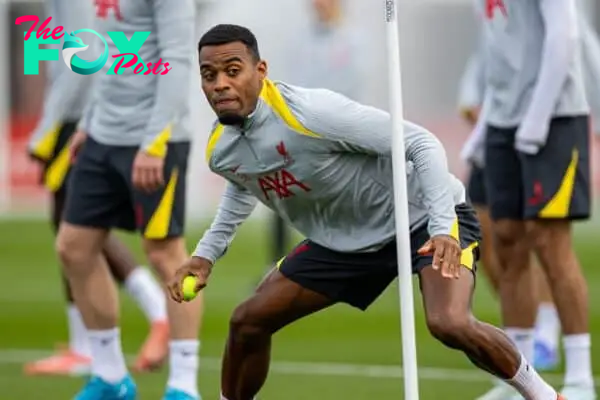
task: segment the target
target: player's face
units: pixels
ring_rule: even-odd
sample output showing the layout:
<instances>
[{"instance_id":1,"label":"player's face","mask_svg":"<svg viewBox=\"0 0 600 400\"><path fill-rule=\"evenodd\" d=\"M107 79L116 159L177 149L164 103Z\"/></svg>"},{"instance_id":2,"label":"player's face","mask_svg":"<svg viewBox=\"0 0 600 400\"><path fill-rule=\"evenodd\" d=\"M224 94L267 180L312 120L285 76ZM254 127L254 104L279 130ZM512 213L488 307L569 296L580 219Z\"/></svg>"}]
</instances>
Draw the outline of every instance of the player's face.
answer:
<instances>
[{"instance_id":1,"label":"player's face","mask_svg":"<svg viewBox=\"0 0 600 400\"><path fill-rule=\"evenodd\" d=\"M239 42L234 42L228 44L202 47L199 56L202 88L209 103L217 115L221 123L228 125L241 125L246 117L254 111L259 97L263 81L266 75L267 67L264 61L256 61L243 43Z\"/></svg>"},{"instance_id":2,"label":"player's face","mask_svg":"<svg viewBox=\"0 0 600 400\"><path fill-rule=\"evenodd\" d=\"M318 18L322 21L326 22L334 18L336 10L338 7L338 0L312 0L312 4Z\"/></svg>"}]
</instances>

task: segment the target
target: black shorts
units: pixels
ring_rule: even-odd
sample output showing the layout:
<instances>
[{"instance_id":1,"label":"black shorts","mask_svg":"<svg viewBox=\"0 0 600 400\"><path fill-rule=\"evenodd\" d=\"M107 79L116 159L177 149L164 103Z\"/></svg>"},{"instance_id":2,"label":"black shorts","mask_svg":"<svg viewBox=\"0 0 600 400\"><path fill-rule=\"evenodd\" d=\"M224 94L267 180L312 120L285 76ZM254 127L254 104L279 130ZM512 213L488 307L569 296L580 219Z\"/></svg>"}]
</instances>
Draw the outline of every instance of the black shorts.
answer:
<instances>
[{"instance_id":1,"label":"black shorts","mask_svg":"<svg viewBox=\"0 0 600 400\"><path fill-rule=\"evenodd\" d=\"M480 206L487 206L487 201L485 179L484 170L472 164L469 176L467 186L467 193L470 200L473 205Z\"/></svg>"},{"instance_id":2,"label":"black shorts","mask_svg":"<svg viewBox=\"0 0 600 400\"><path fill-rule=\"evenodd\" d=\"M132 231L139 231L147 239L160 239L183 236L184 231L187 165L190 148L190 142L169 143L164 170L165 186L154 193L145 193L134 188L132 182L132 165L139 148L138 146L113 146L101 144L89 137L77 155L77 160L71 171L64 221L80 226L109 229L116 228Z\"/></svg>"},{"instance_id":3,"label":"black shorts","mask_svg":"<svg viewBox=\"0 0 600 400\"><path fill-rule=\"evenodd\" d=\"M589 218L591 210L590 169L589 120L588 116L555 118L551 122L546 145L535 155L529 155L518 152L514 147L517 128L499 128L491 126L487 127L485 171L487 194L491 217L496 220L501 219L567 219L572 220Z\"/></svg>"},{"instance_id":4,"label":"black shorts","mask_svg":"<svg viewBox=\"0 0 600 400\"><path fill-rule=\"evenodd\" d=\"M397 251L395 239L378 251L369 253L343 253L331 250L308 240L304 240L277 264L280 272L289 279L306 288L322 294L337 302L346 303L365 311L380 295L397 276ZM463 249L462 263L474 272L475 264L479 257L478 245L481 239L480 229L476 215L472 207L466 204L456 206L459 229L458 235ZM422 256L417 254L417 250L429 239L426 223L411 233L412 265L413 273L418 273L424 268L432 264L432 256Z\"/></svg>"},{"instance_id":5,"label":"black shorts","mask_svg":"<svg viewBox=\"0 0 600 400\"><path fill-rule=\"evenodd\" d=\"M59 129L55 145L51 155L49 159L44 161L44 165L41 178L42 183L50 192L61 196L65 193L71 165L68 144L69 140L77 128L77 121L68 121L63 123Z\"/></svg>"}]
</instances>

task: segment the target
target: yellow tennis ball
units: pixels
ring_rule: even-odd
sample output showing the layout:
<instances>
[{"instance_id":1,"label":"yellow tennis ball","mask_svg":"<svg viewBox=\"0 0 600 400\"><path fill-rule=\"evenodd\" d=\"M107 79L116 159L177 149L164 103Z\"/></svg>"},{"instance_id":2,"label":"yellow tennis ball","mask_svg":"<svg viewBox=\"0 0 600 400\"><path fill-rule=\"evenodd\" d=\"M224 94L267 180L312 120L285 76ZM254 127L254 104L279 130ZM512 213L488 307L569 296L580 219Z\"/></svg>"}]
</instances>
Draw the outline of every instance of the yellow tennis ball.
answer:
<instances>
[{"instance_id":1,"label":"yellow tennis ball","mask_svg":"<svg viewBox=\"0 0 600 400\"><path fill-rule=\"evenodd\" d=\"M195 289L197 282L197 278L193 276L188 276L183 279L182 285L183 299L188 302L191 301L197 296L198 292L197 293Z\"/></svg>"}]
</instances>

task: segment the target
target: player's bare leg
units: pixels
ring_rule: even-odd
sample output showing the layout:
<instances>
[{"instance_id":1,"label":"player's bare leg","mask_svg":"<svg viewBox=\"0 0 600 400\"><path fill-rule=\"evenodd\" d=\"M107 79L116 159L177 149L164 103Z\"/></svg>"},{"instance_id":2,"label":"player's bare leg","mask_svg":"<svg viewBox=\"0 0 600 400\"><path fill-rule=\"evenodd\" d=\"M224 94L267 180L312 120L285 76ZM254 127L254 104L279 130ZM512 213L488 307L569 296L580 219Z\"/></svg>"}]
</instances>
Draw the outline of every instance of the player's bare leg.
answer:
<instances>
[{"instance_id":1,"label":"player's bare leg","mask_svg":"<svg viewBox=\"0 0 600 400\"><path fill-rule=\"evenodd\" d=\"M511 340L528 361L533 362L534 352L534 330L535 320L538 303L534 282L534 271L530 263L531 247L526 231L526 225L520 221L504 220L495 221L492 225L493 232L492 240L498 263L500 275L499 290L502 318L505 331ZM504 400L516 394L511 388L500 381L490 390L477 400Z\"/></svg>"},{"instance_id":2,"label":"player's bare leg","mask_svg":"<svg viewBox=\"0 0 600 400\"><path fill-rule=\"evenodd\" d=\"M537 369L543 371L555 368L559 361L559 349L558 342L560 335L560 323L544 271L539 266L537 260L532 252L531 257L532 272L533 276L532 281L536 288L533 293L537 293L538 306L534 334L534 355L532 360ZM494 245L493 223L490 216L488 207L481 205L474 205L480 223L483 240L480 248L481 252L481 263L487 279L494 294L499 295L500 289L500 279L502 271Z\"/></svg>"},{"instance_id":3,"label":"player's bare leg","mask_svg":"<svg viewBox=\"0 0 600 400\"><path fill-rule=\"evenodd\" d=\"M532 269L530 273L533 274L532 283L535 287L534 293L537 293L536 302L539 302L534 334L534 351L532 361L537 370L546 370L554 367L558 361L558 348L551 345L557 342L559 333L556 328L560 329L559 323L554 323L552 316L554 308L545 275L538 266L535 257L531 254ZM494 243L493 223L489 213L489 208L483 205L474 205L480 224L483 240L480 248L481 254L481 265L492 290L494 294L499 295L500 291L500 282L502 271ZM491 399L504 398L511 395L512 390L499 381L496 386L480 399ZM528 286L527 279L524 284Z\"/></svg>"},{"instance_id":4,"label":"player's bare leg","mask_svg":"<svg viewBox=\"0 0 600 400\"><path fill-rule=\"evenodd\" d=\"M146 316L151 326L149 334L143 345L133 366L134 370L138 372L153 370L162 365L168 353L168 343L169 333L166 308L166 302L163 290L149 271L139 266L130 250L113 234L106 240L103 253L107 260L108 265L114 277L127 291Z\"/></svg>"},{"instance_id":5,"label":"player's bare leg","mask_svg":"<svg viewBox=\"0 0 600 400\"><path fill-rule=\"evenodd\" d=\"M24 369L25 373L31 375L77 375L89 373L91 364L90 349L86 328L79 310L74 301L69 283L64 271L61 271L64 293L67 305L67 319L69 340L67 346L62 346L57 353L49 357L38 360L25 364ZM51 222L55 235L58 231L65 201L64 189L52 195L51 214Z\"/></svg>"},{"instance_id":6,"label":"player's bare leg","mask_svg":"<svg viewBox=\"0 0 600 400\"><path fill-rule=\"evenodd\" d=\"M555 369L560 361L560 352L559 343L561 332L560 320L556 309L547 277L543 269L540 265L536 257L532 253L532 260L535 285L539 303L536 320L535 331L535 340L534 363L535 367L540 371L545 371Z\"/></svg>"},{"instance_id":7,"label":"player's bare leg","mask_svg":"<svg viewBox=\"0 0 600 400\"><path fill-rule=\"evenodd\" d=\"M559 315L564 335L565 362L565 395L574 399L596 399L591 367L588 300L587 286L573 248L571 222L562 220L532 221L534 241L534 246L540 263L545 269Z\"/></svg>"},{"instance_id":8,"label":"player's bare leg","mask_svg":"<svg viewBox=\"0 0 600 400\"><path fill-rule=\"evenodd\" d=\"M144 371L152 365L158 365L166 357L168 350L168 326L166 320L165 302L160 288L149 273L137 264L131 251L114 235L109 235L104 247L103 252L113 277L122 284L144 312L151 323L151 331L141 350L135 365L137 371ZM57 374L78 375L88 373L91 365L90 348L86 329L79 310L74 301L69 283L63 272L63 285L68 307L69 343L68 347L57 354L25 365L25 372L29 374ZM52 205L51 220L55 233L58 233L66 200L66 192L63 188L52 197Z\"/></svg>"},{"instance_id":9,"label":"player's bare leg","mask_svg":"<svg viewBox=\"0 0 600 400\"><path fill-rule=\"evenodd\" d=\"M270 359L271 339L272 335L280 329L296 320L328 307L334 303L329 298L305 288L283 276L278 270L274 269L260 285L253 296L244 302L235 309L230 322L229 334L223 359L221 382L222 388L221 400L253 400L263 385L267 377Z\"/></svg>"},{"instance_id":10,"label":"player's bare leg","mask_svg":"<svg viewBox=\"0 0 600 400\"><path fill-rule=\"evenodd\" d=\"M474 205L480 225L483 238L480 248L481 256L481 262L483 265L484 272L494 294L498 296L499 292L501 270L494 247L493 238L492 220L491 220L488 207L474 204Z\"/></svg>"},{"instance_id":11,"label":"player's bare leg","mask_svg":"<svg viewBox=\"0 0 600 400\"><path fill-rule=\"evenodd\" d=\"M117 326L118 316L118 298L117 289L102 253L103 247L109 232L102 229L86 228L63 222L60 227L56 242L57 252L62 262L72 290L73 297L80 311L87 329L90 343L92 362L92 375L110 383L118 383L127 377L127 369L122 351L119 330Z\"/></svg>"},{"instance_id":12,"label":"player's bare leg","mask_svg":"<svg viewBox=\"0 0 600 400\"><path fill-rule=\"evenodd\" d=\"M502 315L502 322L506 333L529 362L533 362L534 346L534 327L538 304L537 295L535 291L533 267L530 262L531 244L524 222L503 219L494 223L494 242L502 273L500 281L500 296Z\"/></svg>"},{"instance_id":13,"label":"player's bare leg","mask_svg":"<svg viewBox=\"0 0 600 400\"><path fill-rule=\"evenodd\" d=\"M170 371L167 385L169 389L181 391L193 397L198 397L197 375L199 366L199 348L200 344L198 339L203 307L203 296L201 292L194 301L183 304L178 304L168 297L167 302L167 310L170 328L170 354L169 359ZM144 249L151 264L156 270L165 286L172 279L177 269L187 261L188 257L184 239L180 237L157 240L144 239Z\"/></svg>"},{"instance_id":14,"label":"player's bare leg","mask_svg":"<svg viewBox=\"0 0 600 400\"><path fill-rule=\"evenodd\" d=\"M423 301L426 315L427 325L432 335L450 348L461 350L477 366L481 369L488 372L505 381L512 386L528 400L550 400L559 398L557 392L542 379L528 363L508 337L499 329L488 324L476 320L471 313L471 304L474 285L474 275L465 268L458 279L443 278L439 272L429 266L420 271Z\"/></svg>"}]
</instances>

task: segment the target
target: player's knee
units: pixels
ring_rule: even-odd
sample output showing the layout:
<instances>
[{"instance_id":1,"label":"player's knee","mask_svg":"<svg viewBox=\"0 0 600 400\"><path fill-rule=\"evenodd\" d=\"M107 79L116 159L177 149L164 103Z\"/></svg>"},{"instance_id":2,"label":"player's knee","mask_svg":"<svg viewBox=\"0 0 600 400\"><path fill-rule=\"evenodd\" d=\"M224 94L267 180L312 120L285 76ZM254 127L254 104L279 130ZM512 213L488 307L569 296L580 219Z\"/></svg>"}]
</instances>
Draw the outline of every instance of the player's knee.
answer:
<instances>
[{"instance_id":1,"label":"player's knee","mask_svg":"<svg viewBox=\"0 0 600 400\"><path fill-rule=\"evenodd\" d=\"M148 261L154 268L164 282L169 282L175 272L187 259L187 253L185 249L185 244L182 238L175 238L171 239L155 240L144 239L144 248Z\"/></svg>"},{"instance_id":2,"label":"player's knee","mask_svg":"<svg viewBox=\"0 0 600 400\"><path fill-rule=\"evenodd\" d=\"M431 334L437 339L449 347L456 348L460 348L463 341L468 340L470 330L472 326L470 314L462 310L456 310L446 309L427 312L426 319L427 326Z\"/></svg>"},{"instance_id":3,"label":"player's knee","mask_svg":"<svg viewBox=\"0 0 600 400\"><path fill-rule=\"evenodd\" d=\"M85 237L79 234L78 229L65 222L60 228L55 241L56 253L67 271L75 269L89 262L90 256L90 247L88 243L85 243Z\"/></svg>"},{"instance_id":4,"label":"player's knee","mask_svg":"<svg viewBox=\"0 0 600 400\"><path fill-rule=\"evenodd\" d=\"M494 225L493 231L494 235L494 238L499 246L504 247L512 247L525 240L527 236L527 233L524 225L520 222L504 220L502 221L497 221Z\"/></svg>"},{"instance_id":5,"label":"player's knee","mask_svg":"<svg viewBox=\"0 0 600 400\"><path fill-rule=\"evenodd\" d=\"M259 344L271 336L271 332L266 325L260 323L260 321L254 314L253 308L248 302L244 302L235 309L230 320L230 337L237 343L250 346Z\"/></svg>"},{"instance_id":6,"label":"player's knee","mask_svg":"<svg viewBox=\"0 0 600 400\"><path fill-rule=\"evenodd\" d=\"M555 254L559 255L570 249L572 245L571 238L571 228L568 221L538 221L530 225L530 228L532 243L537 252L543 254Z\"/></svg>"}]
</instances>

